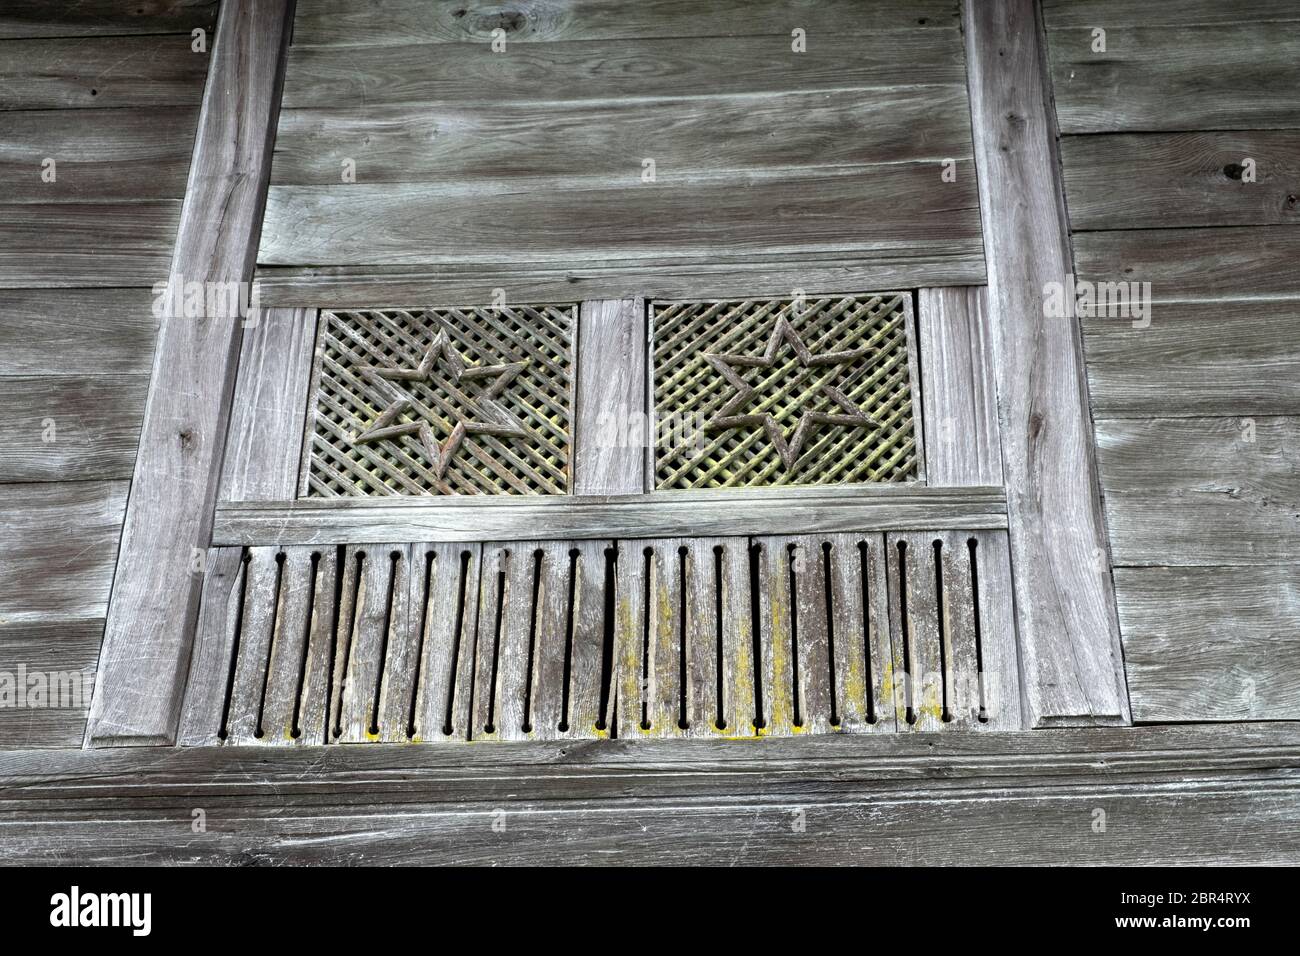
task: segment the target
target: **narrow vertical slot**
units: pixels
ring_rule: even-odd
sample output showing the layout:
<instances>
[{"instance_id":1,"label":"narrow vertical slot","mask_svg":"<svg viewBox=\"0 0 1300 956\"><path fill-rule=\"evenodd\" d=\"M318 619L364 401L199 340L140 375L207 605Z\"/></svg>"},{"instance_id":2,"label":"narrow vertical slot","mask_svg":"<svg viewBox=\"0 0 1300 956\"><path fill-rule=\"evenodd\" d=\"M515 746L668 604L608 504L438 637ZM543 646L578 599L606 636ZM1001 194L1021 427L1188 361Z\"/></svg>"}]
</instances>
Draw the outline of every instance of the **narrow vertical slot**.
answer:
<instances>
[{"instance_id":1,"label":"narrow vertical slot","mask_svg":"<svg viewBox=\"0 0 1300 956\"><path fill-rule=\"evenodd\" d=\"M276 643L279 638L281 621L280 616L280 602L283 585L284 570L287 556L283 551L276 553L276 573L272 599L271 631L267 643L266 655L263 662L262 675L254 734L254 738L260 740L265 736L264 727L264 708Z\"/></svg>"},{"instance_id":2,"label":"narrow vertical slot","mask_svg":"<svg viewBox=\"0 0 1300 956\"><path fill-rule=\"evenodd\" d=\"M752 627L753 682L755 705L753 724L754 731L762 731L766 726L764 716L762 635L760 589L760 562L762 546L756 543L750 546L749 553L750 606Z\"/></svg>"},{"instance_id":3,"label":"narrow vertical slot","mask_svg":"<svg viewBox=\"0 0 1300 956\"><path fill-rule=\"evenodd\" d=\"M834 606L832 584L832 544L825 540L822 544L822 565L827 641L830 712L830 726L836 729L840 726L838 689L835 648L834 615Z\"/></svg>"},{"instance_id":4,"label":"narrow vertical slot","mask_svg":"<svg viewBox=\"0 0 1300 956\"><path fill-rule=\"evenodd\" d=\"M936 610L938 631L942 697L941 720L949 723L952 719L950 704L951 691L949 683L948 654L948 644L949 636L946 618L945 597L942 564L942 540L936 539L932 543L935 578Z\"/></svg>"},{"instance_id":5,"label":"narrow vertical slot","mask_svg":"<svg viewBox=\"0 0 1300 956\"><path fill-rule=\"evenodd\" d=\"M533 554L532 578L530 593L530 608L529 641L525 674L523 709L523 721L521 729L524 733L531 733L533 728L532 721L533 688L536 682L537 650L542 571L544 551L538 547Z\"/></svg>"},{"instance_id":6,"label":"narrow vertical slot","mask_svg":"<svg viewBox=\"0 0 1300 956\"><path fill-rule=\"evenodd\" d=\"M468 590L468 581L471 553L467 550L460 553L457 606L455 612L455 623L452 638L452 650L448 677L444 725L442 729L444 736L451 736L455 732L454 719L455 700L458 687L457 677L462 643Z\"/></svg>"},{"instance_id":7,"label":"narrow vertical slot","mask_svg":"<svg viewBox=\"0 0 1300 956\"><path fill-rule=\"evenodd\" d=\"M684 545L678 548L678 643L679 719L677 723L679 730L688 730L690 726L688 715L688 663L687 607L689 599L688 582L689 567L688 550Z\"/></svg>"},{"instance_id":8,"label":"narrow vertical slot","mask_svg":"<svg viewBox=\"0 0 1300 956\"><path fill-rule=\"evenodd\" d=\"M618 553L616 545L604 549L605 563L603 601L603 632L600 687L600 708L596 724L597 731L611 730L611 735L617 731L605 718L612 713L612 702L613 668L616 627L616 577Z\"/></svg>"},{"instance_id":9,"label":"narrow vertical slot","mask_svg":"<svg viewBox=\"0 0 1300 956\"><path fill-rule=\"evenodd\" d=\"M336 661L339 651L339 635L342 625L343 603L342 598L346 575L345 545L337 545L336 549L334 598L329 651L327 666L327 681L325 687L325 735L328 743L333 725L331 721L335 714L334 687L336 668Z\"/></svg>"},{"instance_id":10,"label":"narrow vertical slot","mask_svg":"<svg viewBox=\"0 0 1300 956\"><path fill-rule=\"evenodd\" d=\"M419 611L414 670L411 688L406 735L408 739L414 739L419 732L418 719L419 721L418 707L421 685L424 678L423 660L426 632L428 624L428 608L431 592L431 584L435 571L436 551L430 550L426 552L421 602Z\"/></svg>"},{"instance_id":11,"label":"narrow vertical slot","mask_svg":"<svg viewBox=\"0 0 1300 956\"><path fill-rule=\"evenodd\" d=\"M302 641L290 735L295 740L301 738L301 714L309 657L311 635L316 619L316 599L321 552L312 552L310 556L310 572L308 584L306 623Z\"/></svg>"},{"instance_id":12,"label":"narrow vertical slot","mask_svg":"<svg viewBox=\"0 0 1300 956\"><path fill-rule=\"evenodd\" d=\"M973 612L973 621L976 658L979 708L978 721L986 724L989 720L987 706L985 682L985 670L982 646L982 631L980 597L978 570L978 540L972 537L967 541L970 570Z\"/></svg>"},{"instance_id":13,"label":"narrow vertical slot","mask_svg":"<svg viewBox=\"0 0 1300 956\"><path fill-rule=\"evenodd\" d=\"M399 575L399 567L402 557L401 552L395 550L390 553L390 563L385 610L372 704L371 717L367 731L372 737L380 734L379 719L383 686L386 672L387 656L393 619L393 614L396 586Z\"/></svg>"},{"instance_id":14,"label":"narrow vertical slot","mask_svg":"<svg viewBox=\"0 0 1300 956\"><path fill-rule=\"evenodd\" d=\"M579 576L581 572L578 559L581 553L577 548L569 550L568 598L562 678L561 719L557 729L562 733L567 733L569 729L569 715L572 672L572 655L576 622Z\"/></svg>"},{"instance_id":15,"label":"narrow vertical slot","mask_svg":"<svg viewBox=\"0 0 1300 956\"><path fill-rule=\"evenodd\" d=\"M796 567L800 559L796 557L797 551L796 545L790 543L787 547L788 585L790 629L790 666L792 690L793 724L794 728L802 728L803 724L802 703L800 689L799 649L798 590L798 581Z\"/></svg>"},{"instance_id":16,"label":"narrow vertical slot","mask_svg":"<svg viewBox=\"0 0 1300 956\"><path fill-rule=\"evenodd\" d=\"M897 545L899 577L900 617L900 628L903 645L905 720L907 724L914 724L916 720L913 691L913 670L910 641L907 596L907 545L905 541L899 541Z\"/></svg>"},{"instance_id":17,"label":"narrow vertical slot","mask_svg":"<svg viewBox=\"0 0 1300 956\"><path fill-rule=\"evenodd\" d=\"M247 591L248 570L251 559L251 553L246 548L241 556L240 568L239 595L233 631L233 637L221 718L217 736L222 742L229 737L228 728L241 641Z\"/></svg>"},{"instance_id":18,"label":"narrow vertical slot","mask_svg":"<svg viewBox=\"0 0 1300 956\"><path fill-rule=\"evenodd\" d=\"M723 590L723 560L724 550L722 545L715 545L713 549L714 561L715 637L715 729L722 731L727 730L725 690L724 613Z\"/></svg>"},{"instance_id":19,"label":"narrow vertical slot","mask_svg":"<svg viewBox=\"0 0 1300 956\"><path fill-rule=\"evenodd\" d=\"M649 719L649 708L648 697L650 674L652 595L652 577L654 569L654 553L652 548L648 547L643 550L644 567L643 584L642 643L640 691L641 699L641 721L640 726L643 731L649 731L652 725Z\"/></svg>"},{"instance_id":20,"label":"narrow vertical slot","mask_svg":"<svg viewBox=\"0 0 1300 956\"><path fill-rule=\"evenodd\" d=\"M876 680L876 673L879 663L873 660L872 649L872 592L870 578L870 551L867 541L860 541L858 545L860 568L862 616L862 628L864 639L864 665L866 677L866 701L868 725L874 725L877 721L875 696Z\"/></svg>"},{"instance_id":21,"label":"narrow vertical slot","mask_svg":"<svg viewBox=\"0 0 1300 956\"><path fill-rule=\"evenodd\" d=\"M496 687L498 674L500 642L506 582L506 570L502 568L497 571L497 590L495 606L493 642L488 695L488 711L484 731L489 735L495 733L495 719ZM508 562L511 556L508 550L503 553L503 561Z\"/></svg>"},{"instance_id":22,"label":"narrow vertical slot","mask_svg":"<svg viewBox=\"0 0 1300 956\"><path fill-rule=\"evenodd\" d=\"M342 737L342 706L346 690L354 642L353 637L357 611L357 607L366 557L366 552L358 551L355 556L355 571L352 590L351 612L347 625L348 638L339 673L339 683L334 726L332 732L334 737Z\"/></svg>"}]
</instances>

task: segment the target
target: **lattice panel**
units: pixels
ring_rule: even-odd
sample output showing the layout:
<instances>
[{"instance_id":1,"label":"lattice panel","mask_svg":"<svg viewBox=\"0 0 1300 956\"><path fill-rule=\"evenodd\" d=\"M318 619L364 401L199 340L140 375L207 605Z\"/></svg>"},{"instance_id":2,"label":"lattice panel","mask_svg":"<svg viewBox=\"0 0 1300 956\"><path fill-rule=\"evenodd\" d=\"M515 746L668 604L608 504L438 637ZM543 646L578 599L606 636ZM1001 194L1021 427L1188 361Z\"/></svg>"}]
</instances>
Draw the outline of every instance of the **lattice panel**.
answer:
<instances>
[{"instance_id":1,"label":"lattice panel","mask_svg":"<svg viewBox=\"0 0 1300 956\"><path fill-rule=\"evenodd\" d=\"M793 299L651 303L655 410L658 426L655 448L655 487L659 489L716 488L760 485L907 482L921 477L909 356L912 316L911 295L896 292L855 296L808 298L799 309Z\"/></svg>"},{"instance_id":2,"label":"lattice panel","mask_svg":"<svg viewBox=\"0 0 1300 956\"><path fill-rule=\"evenodd\" d=\"M573 342L578 310L576 304L461 309L322 311L313 378L314 414L309 418L303 494L310 497L452 494L563 494L569 491L572 411Z\"/></svg>"}]
</instances>

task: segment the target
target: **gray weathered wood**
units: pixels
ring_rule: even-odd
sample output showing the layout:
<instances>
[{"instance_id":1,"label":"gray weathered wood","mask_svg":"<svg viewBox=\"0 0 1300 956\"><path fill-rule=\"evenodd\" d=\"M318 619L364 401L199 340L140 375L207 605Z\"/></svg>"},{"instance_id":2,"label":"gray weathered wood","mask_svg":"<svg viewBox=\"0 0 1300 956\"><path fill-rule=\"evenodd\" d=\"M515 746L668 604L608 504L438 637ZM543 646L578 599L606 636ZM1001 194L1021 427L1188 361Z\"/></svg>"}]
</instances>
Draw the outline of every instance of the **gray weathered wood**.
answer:
<instances>
[{"instance_id":1,"label":"gray weathered wood","mask_svg":"<svg viewBox=\"0 0 1300 956\"><path fill-rule=\"evenodd\" d=\"M945 677L941 652L940 618L935 573L936 554L932 546L933 533L913 532L904 534L887 534L885 540L893 663L891 677L896 725L900 732L939 731L951 716L945 700Z\"/></svg>"},{"instance_id":2,"label":"gray weathered wood","mask_svg":"<svg viewBox=\"0 0 1300 956\"><path fill-rule=\"evenodd\" d=\"M835 679L840 729L853 734L896 730L894 703L891 687L893 664L889 614L890 599L887 584L883 534L857 535L842 534L830 536L832 564L831 580L832 620L836 669Z\"/></svg>"},{"instance_id":3,"label":"gray weathered wood","mask_svg":"<svg viewBox=\"0 0 1300 956\"><path fill-rule=\"evenodd\" d=\"M221 729L223 739L239 744L251 743L265 736L262 720L273 648L278 633L279 598L284 582L284 557L273 546L248 549L240 590L242 604L238 616L238 642L228 704L228 716Z\"/></svg>"},{"instance_id":4,"label":"gray weathered wood","mask_svg":"<svg viewBox=\"0 0 1300 956\"><path fill-rule=\"evenodd\" d=\"M918 324L926 445L926 481L932 486L1002 485L1002 466L991 321L987 310L987 287L920 289Z\"/></svg>"},{"instance_id":5,"label":"gray weathered wood","mask_svg":"<svg viewBox=\"0 0 1300 956\"><path fill-rule=\"evenodd\" d=\"M1300 713L1300 575L1294 565L1277 567L1119 568L1115 574L1134 720L1167 722L1221 720L1296 720Z\"/></svg>"},{"instance_id":6,"label":"gray weathered wood","mask_svg":"<svg viewBox=\"0 0 1300 956\"><path fill-rule=\"evenodd\" d=\"M1048 28L1079 27L1151 26L1155 25L1186 26L1197 24L1234 24L1245 22L1283 21L1300 19L1300 12L1290 0L1236 0L1231 4L1224 4L1215 0L1166 0L1150 5L1133 4L1130 0L1043 0L1043 13Z\"/></svg>"},{"instance_id":7,"label":"gray weathered wood","mask_svg":"<svg viewBox=\"0 0 1300 956\"><path fill-rule=\"evenodd\" d=\"M306 499L290 502L219 503L213 529L213 542L220 545L295 544L348 544L372 541L480 541L488 539L655 537L769 534L856 532L917 528L1005 528L1008 522L1002 489L845 486L837 489L778 489L782 494L768 494L756 489L658 493L650 496L582 497L559 496L506 500L504 496L450 497L434 501L414 499Z\"/></svg>"},{"instance_id":8,"label":"gray weathered wood","mask_svg":"<svg viewBox=\"0 0 1300 956\"><path fill-rule=\"evenodd\" d=\"M234 501L291 499L297 495L300 462L316 328L316 312L308 309L257 309L251 314L242 341L238 373L227 434L220 499Z\"/></svg>"},{"instance_id":9,"label":"gray weathered wood","mask_svg":"<svg viewBox=\"0 0 1300 956\"><path fill-rule=\"evenodd\" d=\"M620 541L617 563L615 605L615 671L618 676L618 737L641 739L684 736L681 681L686 586L679 549L685 542L671 539Z\"/></svg>"},{"instance_id":10,"label":"gray weathered wood","mask_svg":"<svg viewBox=\"0 0 1300 956\"><path fill-rule=\"evenodd\" d=\"M607 690L603 685L603 659L606 636L605 626L606 553L613 545L605 541L573 542L572 568L576 579L572 582L573 604L571 611L572 630L569 653L570 658L567 691L561 706L561 722L556 725L557 736L582 737L609 737L609 716L602 708L602 699L613 696L613 686ZM553 698L555 691L551 689L547 699ZM560 691L567 690L561 683Z\"/></svg>"},{"instance_id":11,"label":"gray weathered wood","mask_svg":"<svg viewBox=\"0 0 1300 956\"><path fill-rule=\"evenodd\" d=\"M55 287L147 287L165 281L182 204L176 200L143 200L134 202L34 204L30 202L0 205L0 220L7 226L0 234L0 288Z\"/></svg>"},{"instance_id":12,"label":"gray weathered wood","mask_svg":"<svg viewBox=\"0 0 1300 956\"><path fill-rule=\"evenodd\" d=\"M973 581L979 610L979 632L982 661L981 685L983 697L983 719L969 726L976 730L1011 731L1027 728L1027 715L1017 640L1011 559L1007 533L999 531L976 531L962 536L975 540Z\"/></svg>"},{"instance_id":13,"label":"gray weathered wood","mask_svg":"<svg viewBox=\"0 0 1300 956\"><path fill-rule=\"evenodd\" d=\"M420 671L411 738L422 743L468 740L471 727L470 712L475 662L479 604L481 546L442 544L413 549L417 557L426 555L426 571L412 577L413 592L411 597L412 621L423 628Z\"/></svg>"},{"instance_id":14,"label":"gray weathered wood","mask_svg":"<svg viewBox=\"0 0 1300 956\"><path fill-rule=\"evenodd\" d=\"M350 546L344 550L343 586L345 614L340 614L334 669L331 740L350 744L375 740L396 741L405 740L409 722L400 703L409 702L409 682L390 671L390 662L404 659L413 634L410 617L411 554L407 545L378 544L366 546ZM406 695L386 711L384 705L395 679L408 690Z\"/></svg>"},{"instance_id":15,"label":"gray weathered wood","mask_svg":"<svg viewBox=\"0 0 1300 956\"><path fill-rule=\"evenodd\" d=\"M46 620L23 623L0 623L0 671L5 674L6 696L13 694L0 709L0 748L47 748L80 746L93 685L94 669L103 630L102 618L71 621ZM43 687L46 702L43 706L39 695Z\"/></svg>"},{"instance_id":16,"label":"gray weathered wood","mask_svg":"<svg viewBox=\"0 0 1300 956\"><path fill-rule=\"evenodd\" d=\"M215 745L221 742L231 676L232 660L240 629L246 567L243 548L211 548L205 552L202 598L176 743L181 746ZM323 735L317 742L324 743Z\"/></svg>"},{"instance_id":17,"label":"gray weathered wood","mask_svg":"<svg viewBox=\"0 0 1300 956\"><path fill-rule=\"evenodd\" d=\"M645 490L645 464L647 443L653 440L653 428L646 418L646 312L643 298L612 300L589 300L582 303L579 323L574 428L572 491L578 495L636 494Z\"/></svg>"},{"instance_id":18,"label":"gray weathered wood","mask_svg":"<svg viewBox=\"0 0 1300 956\"><path fill-rule=\"evenodd\" d=\"M218 0L152 0L148 3L123 3L118 0L82 0L76 3L54 3L49 0L8 0L0 14L0 39L31 37L64 37L81 36L96 37L174 32L188 33L195 28L211 29L217 14Z\"/></svg>"},{"instance_id":19,"label":"gray weathered wood","mask_svg":"<svg viewBox=\"0 0 1300 956\"><path fill-rule=\"evenodd\" d=\"M209 545L212 506L220 476L220 461L239 341L239 324L233 317L167 317L161 329L126 519L87 739L92 744L171 742L175 737L200 585L189 573L190 554ZM289 6L284 0L227 0L221 11L171 273L183 282L240 282L249 280L277 107L282 48L287 41Z\"/></svg>"},{"instance_id":20,"label":"gray weathered wood","mask_svg":"<svg viewBox=\"0 0 1300 956\"><path fill-rule=\"evenodd\" d=\"M0 325L0 375L79 376L91 372L97 375L147 375L152 365L152 354L158 321L151 313L151 293L142 289L105 289L83 290L19 289L0 291L0 313L5 319Z\"/></svg>"}]
</instances>

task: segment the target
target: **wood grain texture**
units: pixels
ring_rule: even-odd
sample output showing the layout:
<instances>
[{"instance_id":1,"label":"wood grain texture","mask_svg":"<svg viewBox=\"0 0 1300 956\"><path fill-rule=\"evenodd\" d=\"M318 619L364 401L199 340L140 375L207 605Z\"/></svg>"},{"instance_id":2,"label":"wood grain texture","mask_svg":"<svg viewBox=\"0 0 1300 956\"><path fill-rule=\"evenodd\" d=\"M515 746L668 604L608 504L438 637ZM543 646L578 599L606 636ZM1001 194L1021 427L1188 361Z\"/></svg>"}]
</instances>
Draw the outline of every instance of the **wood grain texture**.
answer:
<instances>
[{"instance_id":1,"label":"wood grain texture","mask_svg":"<svg viewBox=\"0 0 1300 956\"><path fill-rule=\"evenodd\" d=\"M992 335L994 326L988 313L987 287L919 290L918 330L926 446L926 481L933 486L978 486L1001 485L1003 480Z\"/></svg>"},{"instance_id":2,"label":"wood grain texture","mask_svg":"<svg viewBox=\"0 0 1300 956\"><path fill-rule=\"evenodd\" d=\"M1035 728L1062 722L1104 723L1128 720L1120 645L1097 486L1080 340L1071 318L1047 316L1042 296L1050 283L1063 283L1070 269L1061 197L1054 176L1056 167L1034 3L1026 0L996 4L970 4L964 7L973 119L990 276L990 314L994 317L1004 474L1007 487L1017 613L1030 722Z\"/></svg>"},{"instance_id":3,"label":"wood grain texture","mask_svg":"<svg viewBox=\"0 0 1300 956\"><path fill-rule=\"evenodd\" d=\"M10 861L29 862L395 863L662 862L971 864L978 863L1294 863L1300 856L1294 768L1300 757L1295 724L1202 727L1144 727L1110 731L822 737L733 743L709 741L542 742L483 748L379 747L294 748L267 762L264 754L233 748L145 748L0 754L0 808ZM210 827L177 842L177 827L188 827L196 790L203 790ZM1123 826L1122 839L1099 839L1088 824L1098 805ZM810 823L805 832L793 832L789 821L802 808ZM507 836L492 830L493 812L506 812Z\"/></svg>"},{"instance_id":4,"label":"wood grain texture","mask_svg":"<svg viewBox=\"0 0 1300 956\"><path fill-rule=\"evenodd\" d=\"M795 493L769 494L757 489L608 497L539 496L519 501L479 496L474 499L451 497L435 501L370 499L306 499L290 502L219 502L213 532L215 545L364 543L370 541L432 541L531 540L540 538L663 537L853 531L918 528L1006 528L1008 519L1001 489L924 489L910 485L892 493L881 493L878 486L845 486L832 490L804 488Z\"/></svg>"},{"instance_id":5,"label":"wood grain texture","mask_svg":"<svg viewBox=\"0 0 1300 956\"><path fill-rule=\"evenodd\" d=\"M1060 133L1270 129L1300 127L1300 33L1286 24L1240 21L1196 26L1147 25L1109 29L1104 53L1092 53L1092 27L1050 30L1048 42Z\"/></svg>"},{"instance_id":6,"label":"wood grain texture","mask_svg":"<svg viewBox=\"0 0 1300 956\"><path fill-rule=\"evenodd\" d=\"M107 375L147 375L152 367L152 352L159 320L151 314L152 298L148 290L122 289L76 290L22 289L0 291L0 316L0 376L82 376L88 372Z\"/></svg>"},{"instance_id":7,"label":"wood grain texture","mask_svg":"<svg viewBox=\"0 0 1300 956\"><path fill-rule=\"evenodd\" d=\"M81 108L164 107L193 107L199 103L204 75L208 69L208 54L192 52L189 33L161 36L92 37L65 39L26 39L5 41L0 62L0 111Z\"/></svg>"},{"instance_id":8,"label":"wood grain texture","mask_svg":"<svg viewBox=\"0 0 1300 956\"><path fill-rule=\"evenodd\" d=\"M8 0L0 16L0 39L35 37L96 37L177 32L187 34L194 28L210 29L215 21L218 5L217 0L151 0L145 3L123 3L118 0L81 0L75 4L52 3L47 0Z\"/></svg>"},{"instance_id":9,"label":"wood grain texture","mask_svg":"<svg viewBox=\"0 0 1300 956\"><path fill-rule=\"evenodd\" d=\"M1215 0L1163 0L1158 4L1136 5L1126 0L1043 0L1044 18L1049 29L1076 27L1152 26L1156 25L1185 26L1204 24L1233 24L1248 22L1286 21L1300 19L1300 12L1290 0L1238 0L1228 6Z\"/></svg>"},{"instance_id":10,"label":"wood grain texture","mask_svg":"<svg viewBox=\"0 0 1300 956\"><path fill-rule=\"evenodd\" d=\"M102 618L70 621L53 620L0 625L0 680L8 684L6 706L0 708L0 748L80 747L93 684L94 670L103 630ZM48 688L45 705L33 692L43 687Z\"/></svg>"},{"instance_id":11,"label":"wood grain texture","mask_svg":"<svg viewBox=\"0 0 1300 956\"><path fill-rule=\"evenodd\" d=\"M1061 157L1071 226L1075 231L1096 230L1300 224L1300 130L1265 130L1065 136L1061 141ZM1245 163L1254 160L1253 181L1246 180Z\"/></svg>"},{"instance_id":12,"label":"wood grain texture","mask_svg":"<svg viewBox=\"0 0 1300 956\"><path fill-rule=\"evenodd\" d=\"M242 337L240 359L226 440L220 498L234 501L291 499L296 497L316 331L316 311L307 309L260 309L252 311Z\"/></svg>"},{"instance_id":13,"label":"wood grain texture","mask_svg":"<svg viewBox=\"0 0 1300 956\"><path fill-rule=\"evenodd\" d=\"M171 742L175 736L199 595L199 581L188 573L192 551L209 546L212 506L220 476L220 460L239 343L239 324L232 317L166 318L161 329L133 481L87 737L90 744ZM283 0L233 0L223 5L213 45L212 60L170 274L187 282L238 282L250 280L276 114L282 52L287 39L290 6ZM174 494L178 482L189 490L184 497Z\"/></svg>"},{"instance_id":14,"label":"wood grain texture","mask_svg":"<svg viewBox=\"0 0 1300 956\"><path fill-rule=\"evenodd\" d=\"M1293 566L1259 568L1117 568L1116 584L1134 721L1197 721L1296 720L1300 714L1300 574Z\"/></svg>"},{"instance_id":15,"label":"wood grain texture","mask_svg":"<svg viewBox=\"0 0 1300 956\"><path fill-rule=\"evenodd\" d=\"M149 287L165 281L182 204L176 200L144 200L135 202L103 203L0 204L0 218L7 226L0 234L0 288L57 287Z\"/></svg>"},{"instance_id":16,"label":"wood grain texture","mask_svg":"<svg viewBox=\"0 0 1300 956\"><path fill-rule=\"evenodd\" d=\"M245 573L244 548L210 548L204 554L202 595L177 738L178 746L218 745L228 715L226 705L232 677L232 663L242 622L241 616L245 591Z\"/></svg>"},{"instance_id":17,"label":"wood grain texture","mask_svg":"<svg viewBox=\"0 0 1300 956\"><path fill-rule=\"evenodd\" d=\"M582 303L578 331L577 370L574 421L574 447L572 471L572 492L578 495L636 494L645 490L646 442L653 440L653 433L646 419L646 304L641 298L610 300L590 300Z\"/></svg>"},{"instance_id":18,"label":"wood grain texture","mask_svg":"<svg viewBox=\"0 0 1300 956\"><path fill-rule=\"evenodd\" d=\"M1094 411L1100 417L1300 414L1300 310L1293 301L1233 301L1216 303L1183 303L1153 304L1147 328L1133 328L1135 320L1126 318L1092 318L1083 321L1085 350Z\"/></svg>"},{"instance_id":19,"label":"wood grain texture","mask_svg":"<svg viewBox=\"0 0 1300 956\"><path fill-rule=\"evenodd\" d=\"M385 46L414 41L431 43L491 41L493 29L504 29L507 44L526 41L647 39L677 37L779 35L788 38L793 27L805 28L812 43L828 34L873 34L885 31L925 29L956 30L958 23L957 5L949 0L923 0L907 3L860 4L852 0L738 2L731 0L701 6L686 0L647 0L630 7L615 0L525 0L499 12L494 6L479 10L453 0L384 0L363 11L345 0L313 0L302 5L295 20L294 45Z\"/></svg>"}]
</instances>

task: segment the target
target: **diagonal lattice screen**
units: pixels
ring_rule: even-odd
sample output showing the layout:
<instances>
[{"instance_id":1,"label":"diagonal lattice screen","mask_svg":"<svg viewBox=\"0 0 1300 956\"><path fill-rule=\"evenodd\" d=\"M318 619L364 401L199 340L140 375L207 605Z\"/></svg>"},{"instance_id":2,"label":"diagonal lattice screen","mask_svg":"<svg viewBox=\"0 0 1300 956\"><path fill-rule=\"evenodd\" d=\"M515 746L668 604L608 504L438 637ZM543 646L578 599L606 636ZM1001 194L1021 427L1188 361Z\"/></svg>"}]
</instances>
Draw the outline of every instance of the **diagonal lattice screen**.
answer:
<instances>
[{"instance_id":1,"label":"diagonal lattice screen","mask_svg":"<svg viewBox=\"0 0 1300 956\"><path fill-rule=\"evenodd\" d=\"M655 489L678 489L767 485L913 481L919 474L908 344L912 313L910 293L893 292L835 297L709 302L657 302L651 304L656 422Z\"/></svg>"},{"instance_id":2,"label":"diagonal lattice screen","mask_svg":"<svg viewBox=\"0 0 1300 956\"><path fill-rule=\"evenodd\" d=\"M314 413L309 422L305 496L567 493L569 487L574 333L578 308L575 304L460 309L321 311L314 380Z\"/></svg>"}]
</instances>

